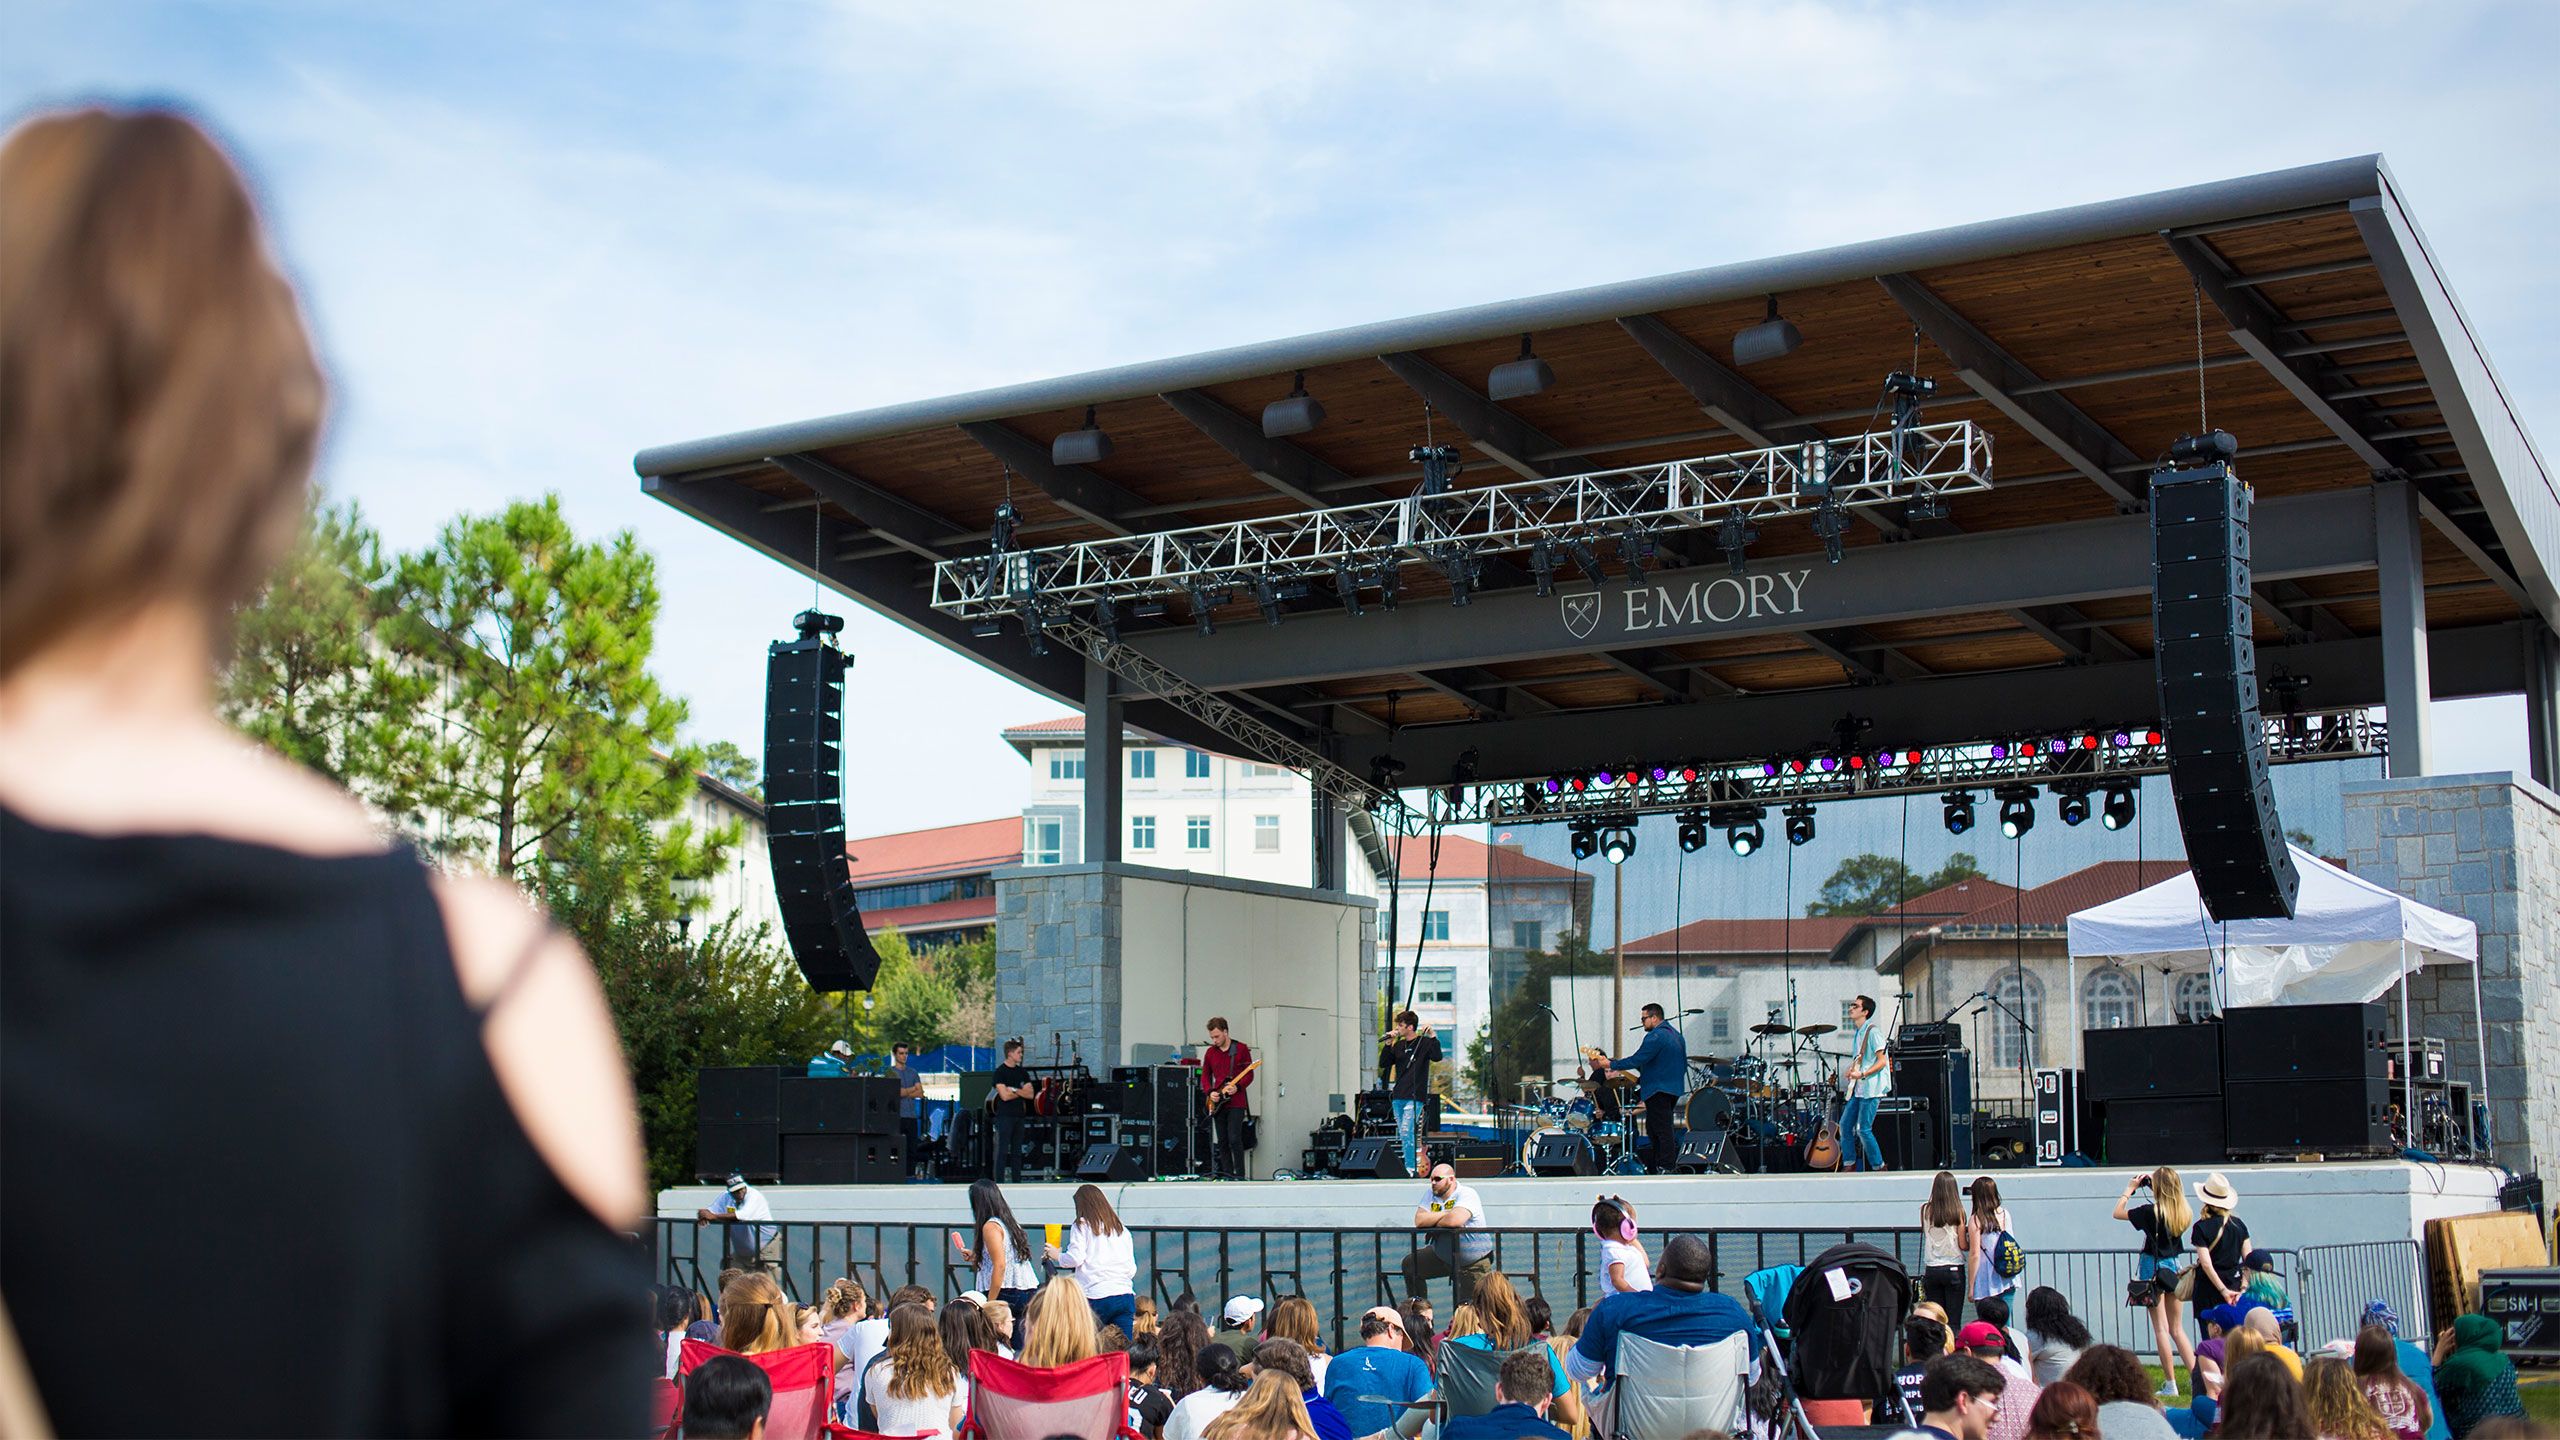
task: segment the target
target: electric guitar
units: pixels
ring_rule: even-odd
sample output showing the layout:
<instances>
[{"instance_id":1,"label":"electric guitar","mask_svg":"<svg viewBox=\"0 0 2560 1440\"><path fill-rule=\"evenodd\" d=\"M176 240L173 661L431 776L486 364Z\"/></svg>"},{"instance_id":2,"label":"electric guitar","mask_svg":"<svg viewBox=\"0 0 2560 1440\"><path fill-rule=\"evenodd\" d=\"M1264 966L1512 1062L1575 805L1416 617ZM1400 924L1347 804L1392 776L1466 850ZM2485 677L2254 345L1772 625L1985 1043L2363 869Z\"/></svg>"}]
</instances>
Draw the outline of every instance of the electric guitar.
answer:
<instances>
[{"instance_id":1,"label":"electric guitar","mask_svg":"<svg viewBox=\"0 0 2560 1440\"><path fill-rule=\"evenodd\" d=\"M1214 1116L1230 1097L1224 1094L1218 1089L1213 1089L1207 1095L1207 1111ZM1254 1073L1262 1062L1260 1058L1256 1058L1229 1080L1226 1085L1236 1085Z\"/></svg>"}]
</instances>

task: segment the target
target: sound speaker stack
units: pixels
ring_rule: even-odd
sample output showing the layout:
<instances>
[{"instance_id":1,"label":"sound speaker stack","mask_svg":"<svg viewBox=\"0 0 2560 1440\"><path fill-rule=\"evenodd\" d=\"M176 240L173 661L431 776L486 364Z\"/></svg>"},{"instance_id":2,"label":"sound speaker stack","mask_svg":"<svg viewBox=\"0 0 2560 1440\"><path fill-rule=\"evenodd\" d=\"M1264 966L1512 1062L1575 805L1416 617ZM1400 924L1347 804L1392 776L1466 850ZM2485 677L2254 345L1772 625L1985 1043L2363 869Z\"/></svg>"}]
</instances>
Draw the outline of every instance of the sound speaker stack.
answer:
<instances>
[{"instance_id":1,"label":"sound speaker stack","mask_svg":"<svg viewBox=\"0 0 2560 1440\"><path fill-rule=\"evenodd\" d=\"M1542 1177L1576 1176L1587 1177L1599 1173L1598 1159L1589 1140L1577 1131L1545 1131L1533 1137L1527 1160L1531 1172Z\"/></svg>"},{"instance_id":2,"label":"sound speaker stack","mask_svg":"<svg viewBox=\"0 0 2560 1440\"><path fill-rule=\"evenodd\" d=\"M1353 1137L1342 1150L1336 1173L1342 1179L1409 1179L1402 1159L1401 1148L1395 1136L1364 1136Z\"/></svg>"},{"instance_id":3,"label":"sound speaker stack","mask_svg":"<svg viewBox=\"0 0 2560 1440\"><path fill-rule=\"evenodd\" d=\"M1921 1148L1902 1161L1887 1153L1887 1165L1897 1169L1967 1169L1976 1165L1975 1124L1970 1054L1961 1048L1938 1048L1928 1045L1899 1044L1893 1052L1894 1094L1913 1099L1916 1113L1926 1111L1925 1124L1905 1127L1902 1138ZM1880 1122L1876 1129L1882 1146L1884 1127Z\"/></svg>"},{"instance_id":4,"label":"sound speaker stack","mask_svg":"<svg viewBox=\"0 0 2560 1440\"><path fill-rule=\"evenodd\" d=\"M769 646L765 757L767 843L785 937L808 984L820 993L869 989L881 964L862 921L847 867L841 752L843 688L849 662L832 640L843 619L811 610L794 619L799 638Z\"/></svg>"},{"instance_id":5,"label":"sound speaker stack","mask_svg":"<svg viewBox=\"0 0 2560 1440\"><path fill-rule=\"evenodd\" d=\"M2250 608L2250 491L2230 468L2237 445L2227 433L2179 440L2171 463L2151 476L2150 501L2153 522L2155 661L2173 797L2186 850L2204 904L2216 920L2291 917L2299 883L2278 816L2268 769Z\"/></svg>"},{"instance_id":6,"label":"sound speaker stack","mask_svg":"<svg viewBox=\"0 0 2560 1440\"><path fill-rule=\"evenodd\" d=\"M1079 1181L1109 1183L1128 1182L1149 1178L1149 1158L1143 1149L1112 1143L1089 1145L1076 1166L1076 1177Z\"/></svg>"},{"instance_id":7,"label":"sound speaker stack","mask_svg":"<svg viewBox=\"0 0 2560 1440\"><path fill-rule=\"evenodd\" d=\"M1674 1159L1674 1169L1680 1173L1696 1174L1713 1172L1725 1166L1724 1154L1730 1135L1722 1127L1706 1129L1683 1129Z\"/></svg>"},{"instance_id":8,"label":"sound speaker stack","mask_svg":"<svg viewBox=\"0 0 2560 1440\"><path fill-rule=\"evenodd\" d=\"M2100 1158L2110 1165L2215 1164L2226 1158L2221 1027L2219 1023L2084 1030L2082 1089L2098 1111L2103 1138Z\"/></svg>"},{"instance_id":9,"label":"sound speaker stack","mask_svg":"<svg viewBox=\"0 0 2560 1440\"><path fill-rule=\"evenodd\" d=\"M771 1182L782 1178L779 1132L781 1069L772 1066L703 1068L697 1071L697 1146L695 1175L701 1181L718 1182L734 1171L752 1181Z\"/></svg>"},{"instance_id":10,"label":"sound speaker stack","mask_svg":"<svg viewBox=\"0 0 2560 1440\"><path fill-rule=\"evenodd\" d=\"M2344 1004L2237 1007L2226 1012L2222 1026L2229 1150L2236 1155L2280 1155L2394 1152L2389 1116L2395 1097L2389 1076L2387 1008L2380 1002Z\"/></svg>"},{"instance_id":11,"label":"sound speaker stack","mask_svg":"<svg viewBox=\"0 0 2560 1440\"><path fill-rule=\"evenodd\" d=\"M786 1133L780 1136L782 1181L786 1184L897 1184L906 1179L907 1157L904 1135L837 1132Z\"/></svg>"}]
</instances>

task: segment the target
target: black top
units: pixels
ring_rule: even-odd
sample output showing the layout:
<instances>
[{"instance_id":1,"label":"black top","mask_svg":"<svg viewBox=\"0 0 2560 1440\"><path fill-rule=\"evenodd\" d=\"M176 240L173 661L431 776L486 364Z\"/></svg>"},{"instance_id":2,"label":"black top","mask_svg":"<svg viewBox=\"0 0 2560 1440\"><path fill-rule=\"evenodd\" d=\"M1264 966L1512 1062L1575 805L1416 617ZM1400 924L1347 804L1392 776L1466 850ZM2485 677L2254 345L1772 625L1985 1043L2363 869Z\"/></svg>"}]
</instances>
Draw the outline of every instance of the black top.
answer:
<instances>
[{"instance_id":1,"label":"black top","mask_svg":"<svg viewBox=\"0 0 2560 1440\"><path fill-rule=\"evenodd\" d=\"M2224 1285L2234 1292L2242 1291L2247 1284L2242 1262L2242 1248L2248 1237L2248 1229L2237 1216L2207 1216L2196 1221L2190 1233L2190 1244L2205 1249ZM2200 1296L2199 1305L2208 1303Z\"/></svg>"},{"instance_id":2,"label":"black top","mask_svg":"<svg viewBox=\"0 0 2560 1440\"><path fill-rule=\"evenodd\" d=\"M1382 1076L1392 1072L1391 1096L1395 1099L1421 1101L1429 1094L1430 1067L1443 1057L1437 1034L1419 1034L1409 1039L1390 1038L1382 1044L1378 1068Z\"/></svg>"},{"instance_id":3,"label":"black top","mask_svg":"<svg viewBox=\"0 0 2560 1440\"><path fill-rule=\"evenodd\" d=\"M0 1283L52 1423L65 1435L638 1434L646 1420L645 1265L562 1186L522 1131L492 1070L458 978L424 868L408 851L330 859L201 835L93 837L49 829L0 809L0 1226ZM132 1347L134 1305L186 1307L182 1295L210 1299L203 1336Z\"/></svg>"},{"instance_id":4,"label":"black top","mask_svg":"<svg viewBox=\"0 0 2560 1440\"><path fill-rule=\"evenodd\" d=\"M1018 1088L1030 1086L1031 1073L1024 1066L1017 1064L1005 1064L998 1067L993 1073L992 1084ZM992 1102L995 1115L1020 1116L1028 1113L1030 1101L1026 1098L1017 1098L1009 1100L999 1099Z\"/></svg>"},{"instance_id":5,"label":"black top","mask_svg":"<svg viewBox=\"0 0 2560 1440\"><path fill-rule=\"evenodd\" d=\"M2172 1259L2185 1253L2185 1245L2179 1236L2162 1228L2158 1220L2156 1205L2150 1201L2127 1208L2126 1219L2144 1237L2142 1253L2156 1260Z\"/></svg>"}]
</instances>

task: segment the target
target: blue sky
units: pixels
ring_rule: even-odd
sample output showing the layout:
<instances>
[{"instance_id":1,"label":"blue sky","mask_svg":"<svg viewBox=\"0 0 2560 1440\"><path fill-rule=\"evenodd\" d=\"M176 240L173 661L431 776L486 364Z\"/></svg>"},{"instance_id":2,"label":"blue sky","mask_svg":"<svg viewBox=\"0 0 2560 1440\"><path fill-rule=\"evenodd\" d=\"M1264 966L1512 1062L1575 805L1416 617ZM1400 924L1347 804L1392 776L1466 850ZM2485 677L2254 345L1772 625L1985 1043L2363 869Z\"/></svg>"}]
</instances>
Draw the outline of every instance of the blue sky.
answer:
<instances>
[{"instance_id":1,"label":"blue sky","mask_svg":"<svg viewBox=\"0 0 2560 1440\"><path fill-rule=\"evenodd\" d=\"M661 676L692 704L695 731L757 747L763 647L809 594L782 572L640 496L627 461L642 445L1420 311L1910 231L2382 150L2529 422L2548 442L2560 369L2560 281L2546 255L2559 210L2559 6L2474 4L1392 5L240 4L14 0L0 64L0 110L99 96L180 101L232 139L255 174L320 336L338 397L322 478L406 546L453 514L556 488L584 530L633 529L662 559ZM857 832L982 818L1020 808L1024 776L997 729L1058 708L857 610L850 631L864 700L851 718ZM2443 769L2518 765L2516 705L2446 706Z\"/></svg>"}]
</instances>

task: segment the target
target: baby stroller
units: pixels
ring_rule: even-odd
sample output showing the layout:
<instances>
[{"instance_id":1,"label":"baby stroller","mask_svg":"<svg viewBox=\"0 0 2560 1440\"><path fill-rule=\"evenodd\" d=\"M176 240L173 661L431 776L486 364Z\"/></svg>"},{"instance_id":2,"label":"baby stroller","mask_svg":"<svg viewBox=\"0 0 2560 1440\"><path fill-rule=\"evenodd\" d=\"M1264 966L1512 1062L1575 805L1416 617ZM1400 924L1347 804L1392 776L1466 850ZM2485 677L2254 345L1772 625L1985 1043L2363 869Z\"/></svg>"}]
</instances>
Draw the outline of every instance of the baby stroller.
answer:
<instances>
[{"instance_id":1,"label":"baby stroller","mask_svg":"<svg viewBox=\"0 0 2560 1440\"><path fill-rule=\"evenodd\" d=\"M1894 1254L1867 1243L1847 1243L1828 1248L1809 1262L1788 1291L1780 1318L1791 1337L1791 1372L1796 1394L1806 1401L1876 1402L1894 1394L1900 1323L1913 1302L1914 1286Z\"/></svg>"}]
</instances>

